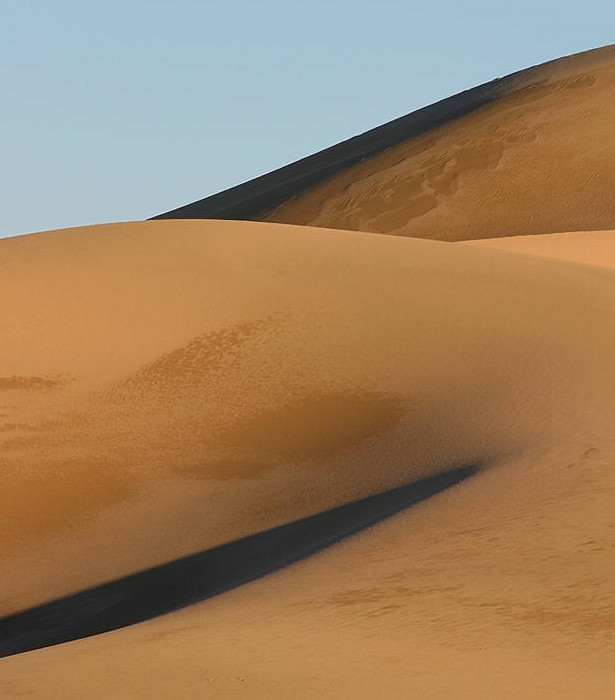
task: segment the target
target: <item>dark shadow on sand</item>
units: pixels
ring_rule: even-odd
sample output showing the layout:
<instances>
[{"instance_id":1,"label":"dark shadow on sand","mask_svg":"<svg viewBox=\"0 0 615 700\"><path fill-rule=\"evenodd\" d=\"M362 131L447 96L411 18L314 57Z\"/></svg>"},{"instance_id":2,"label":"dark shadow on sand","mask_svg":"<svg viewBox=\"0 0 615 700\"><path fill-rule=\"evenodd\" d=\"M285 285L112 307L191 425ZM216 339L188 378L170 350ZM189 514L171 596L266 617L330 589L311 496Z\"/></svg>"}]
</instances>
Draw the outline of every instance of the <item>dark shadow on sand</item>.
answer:
<instances>
[{"instance_id":1,"label":"dark shadow on sand","mask_svg":"<svg viewBox=\"0 0 615 700\"><path fill-rule=\"evenodd\" d=\"M403 486L315 515L274 528L192 555L11 615L0 620L0 658L109 631L143 621L219 594L299 560L413 504L417 503L464 480L476 471L475 467L465 466L439 475Z\"/></svg>"},{"instance_id":2,"label":"dark shadow on sand","mask_svg":"<svg viewBox=\"0 0 615 700\"><path fill-rule=\"evenodd\" d=\"M531 80L537 68L532 67L486 83L459 93L422 108L268 173L210 196L155 216L151 219L231 219L258 220L269 210L310 187L359 162L407 140L417 137L462 117L515 91L522 80Z\"/></svg>"}]
</instances>

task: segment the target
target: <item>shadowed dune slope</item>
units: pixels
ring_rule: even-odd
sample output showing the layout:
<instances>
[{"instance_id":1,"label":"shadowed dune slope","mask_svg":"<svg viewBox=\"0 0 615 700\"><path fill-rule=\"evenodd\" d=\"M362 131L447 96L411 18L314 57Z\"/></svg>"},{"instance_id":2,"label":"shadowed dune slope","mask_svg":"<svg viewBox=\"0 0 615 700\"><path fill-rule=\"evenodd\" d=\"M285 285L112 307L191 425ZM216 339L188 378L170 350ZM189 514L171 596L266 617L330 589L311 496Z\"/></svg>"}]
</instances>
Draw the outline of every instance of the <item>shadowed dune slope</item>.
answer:
<instances>
[{"instance_id":1,"label":"shadowed dune slope","mask_svg":"<svg viewBox=\"0 0 615 700\"><path fill-rule=\"evenodd\" d=\"M264 216L268 220L393 234L450 241L566 231L615 228L615 143L612 138L612 126L615 121L615 49L611 47L556 61L533 70L515 87L490 104L424 135L406 141L319 184L283 204Z\"/></svg>"},{"instance_id":2,"label":"shadowed dune slope","mask_svg":"<svg viewBox=\"0 0 615 700\"><path fill-rule=\"evenodd\" d=\"M1 660L0 696L42 698L226 698L406 698L411 694L432 699L612 698L614 672L615 528L615 328L615 270L484 247L261 223L202 221L165 221L98 226L0 240L3 300L0 386L2 494L2 615L81 589L466 464L482 467L475 477L303 562L199 605L144 624Z\"/></svg>"},{"instance_id":3,"label":"shadowed dune slope","mask_svg":"<svg viewBox=\"0 0 615 700\"><path fill-rule=\"evenodd\" d=\"M459 483L474 474L475 469L470 466L458 468L390 490L261 532L81 591L0 619L0 657L21 653L117 629L147 620L223 593L300 560L396 513Z\"/></svg>"},{"instance_id":4,"label":"shadowed dune slope","mask_svg":"<svg viewBox=\"0 0 615 700\"><path fill-rule=\"evenodd\" d=\"M181 218L244 218L453 241L530 234L615 228L615 147L612 137L612 125L615 121L615 47L611 46L552 61L457 95L263 177L162 216Z\"/></svg>"}]
</instances>

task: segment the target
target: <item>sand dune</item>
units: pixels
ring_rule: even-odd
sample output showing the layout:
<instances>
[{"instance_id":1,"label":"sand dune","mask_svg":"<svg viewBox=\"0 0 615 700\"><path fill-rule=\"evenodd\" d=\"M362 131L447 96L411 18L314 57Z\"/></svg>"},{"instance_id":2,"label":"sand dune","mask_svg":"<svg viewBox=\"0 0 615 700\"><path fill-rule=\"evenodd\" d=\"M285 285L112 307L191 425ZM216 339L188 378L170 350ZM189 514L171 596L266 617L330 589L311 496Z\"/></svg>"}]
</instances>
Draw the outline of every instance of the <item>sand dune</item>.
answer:
<instances>
[{"instance_id":1,"label":"sand dune","mask_svg":"<svg viewBox=\"0 0 615 700\"><path fill-rule=\"evenodd\" d=\"M2 465L10 498L2 510L3 614L354 500L462 464L484 463L525 444L537 430L527 404L539 411L552 400L574 405L576 393L587 391L586 369L579 370L577 354L600 352L595 340L569 339L570 314L602 336L607 325L600 316L587 315L583 301L593 287L605 310L612 289L602 278L570 271L561 265L513 259L510 270L497 264L503 253L280 225L198 222L133 223L46 233L3 241L3 326L12 331L3 338ZM572 309L552 320L550 287L558 289L556 306L569 296ZM566 430L561 420L546 416L544 429ZM516 397L514 410L499 396L508 390ZM501 382L499 394L485 394L483 386ZM611 337L603 339L605 360L610 362Z\"/></svg>"},{"instance_id":2,"label":"sand dune","mask_svg":"<svg viewBox=\"0 0 615 700\"><path fill-rule=\"evenodd\" d=\"M491 103L441 127L393 147L307 189L264 216L267 220L452 241L518 235L612 228L615 217L615 144L611 136L615 113L615 49L610 47L546 64L524 74L516 86Z\"/></svg>"},{"instance_id":3,"label":"sand dune","mask_svg":"<svg viewBox=\"0 0 615 700\"><path fill-rule=\"evenodd\" d=\"M611 46L551 61L464 92L389 123L264 176L160 216L174 218L239 218L374 232L451 241L583 230L612 229L615 225L615 149L611 126L615 119L615 47Z\"/></svg>"},{"instance_id":4,"label":"sand dune","mask_svg":"<svg viewBox=\"0 0 615 700\"><path fill-rule=\"evenodd\" d=\"M181 612L116 632L1 660L0 695L48 698L221 697L406 698L410 692L429 698L611 698L615 571L613 560L615 365L615 272L598 267L469 245L261 223L172 221L99 226L1 240L4 337L0 348L3 488L2 613L7 613L463 464L479 465L478 476L300 564ZM589 234L596 245L607 234Z\"/></svg>"},{"instance_id":5,"label":"sand dune","mask_svg":"<svg viewBox=\"0 0 615 700\"><path fill-rule=\"evenodd\" d=\"M0 654L11 616L51 601L65 600L44 613L47 627L74 626L55 642L76 638L70 600L98 619L83 635L120 624L107 611L124 607L124 625L166 610L182 586L200 600L199 562L218 568L207 580L211 594L250 579L240 588L141 624L0 659L0 697L48 700L161 698L424 700L611 700L615 681L615 521L615 177L615 46L547 63L462 93L250 182L161 216L165 220L84 227L0 240L0 471ZM369 523L371 527L257 581L252 578L339 539ZM106 586L111 607L106 609L88 588ZM304 526L322 517L330 531ZM214 215L259 221L203 220Z\"/></svg>"},{"instance_id":6,"label":"sand dune","mask_svg":"<svg viewBox=\"0 0 615 700\"><path fill-rule=\"evenodd\" d=\"M463 244L543 256L573 262L603 267L615 268L615 231L589 231L506 237L508 238L485 239L465 242Z\"/></svg>"}]
</instances>

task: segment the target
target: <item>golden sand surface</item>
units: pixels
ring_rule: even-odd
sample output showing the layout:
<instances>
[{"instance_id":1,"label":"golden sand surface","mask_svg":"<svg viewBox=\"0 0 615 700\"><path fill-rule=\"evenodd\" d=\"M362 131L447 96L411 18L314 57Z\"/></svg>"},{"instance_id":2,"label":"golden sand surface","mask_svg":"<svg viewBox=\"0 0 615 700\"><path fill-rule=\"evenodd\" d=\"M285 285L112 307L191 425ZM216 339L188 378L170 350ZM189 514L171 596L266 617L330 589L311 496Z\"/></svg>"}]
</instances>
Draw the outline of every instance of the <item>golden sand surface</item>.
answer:
<instances>
[{"instance_id":1,"label":"golden sand surface","mask_svg":"<svg viewBox=\"0 0 615 700\"><path fill-rule=\"evenodd\" d=\"M412 138L320 182L263 215L269 221L385 233L422 238L452 241L568 231L611 229L615 220L615 141L612 137L612 126L615 121L615 47L611 46L552 61L522 73L515 87L490 104L423 135Z\"/></svg>"},{"instance_id":2,"label":"golden sand surface","mask_svg":"<svg viewBox=\"0 0 615 700\"><path fill-rule=\"evenodd\" d=\"M0 438L2 442L2 610L3 614L461 464L479 464L477 476L291 567L201 604L133 627L0 660L0 698L280 698L473 700L613 698L615 640L615 471L615 270L545 257L558 244L520 244L509 249L262 223L199 221L155 221L56 231L0 241L3 334L0 347ZM613 249L607 233L550 237L556 242L589 236L593 256Z\"/></svg>"},{"instance_id":3,"label":"golden sand surface","mask_svg":"<svg viewBox=\"0 0 615 700\"><path fill-rule=\"evenodd\" d=\"M463 243L469 245L544 256L557 259L603 267L615 268L615 232L608 231L583 231L536 235L518 236L503 238L476 240Z\"/></svg>"}]
</instances>

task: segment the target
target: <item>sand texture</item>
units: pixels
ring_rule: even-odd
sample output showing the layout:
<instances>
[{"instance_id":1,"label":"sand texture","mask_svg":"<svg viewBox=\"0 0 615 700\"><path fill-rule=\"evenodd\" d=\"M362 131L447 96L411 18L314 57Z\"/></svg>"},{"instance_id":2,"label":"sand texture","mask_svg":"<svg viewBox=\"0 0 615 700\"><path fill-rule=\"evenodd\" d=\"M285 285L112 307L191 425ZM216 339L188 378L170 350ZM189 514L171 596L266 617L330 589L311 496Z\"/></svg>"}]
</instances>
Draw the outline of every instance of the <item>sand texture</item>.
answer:
<instances>
[{"instance_id":1,"label":"sand texture","mask_svg":"<svg viewBox=\"0 0 615 700\"><path fill-rule=\"evenodd\" d=\"M405 141L321 181L285 201L263 217L271 221L384 233L449 241L581 230L610 229L615 221L615 140L612 135L615 121L615 48L611 47L556 61L526 72L492 102L441 127Z\"/></svg>"},{"instance_id":2,"label":"sand texture","mask_svg":"<svg viewBox=\"0 0 615 700\"><path fill-rule=\"evenodd\" d=\"M198 575L180 567L166 580L151 574L202 556L222 569L231 551L264 573L284 563L294 563L201 602L124 628L0 658L0 698L124 700L287 700L613 700L615 683L615 168L615 47L609 47L538 66L474 90L293 165L153 220L66 229L0 240L0 656L12 621L52 601L86 601L89 589L138 579L152 584L142 597L159 605L181 584L199 589ZM386 498L443 479L461 467L468 478L400 505ZM301 523L314 515L333 529L306 531ZM306 553L331 544L299 562L293 554L302 541ZM377 502L388 502L380 523L369 509ZM53 608L44 624L64 624ZM227 220L242 211L252 221ZM222 219L198 218L216 209Z\"/></svg>"},{"instance_id":3,"label":"sand texture","mask_svg":"<svg viewBox=\"0 0 615 700\"><path fill-rule=\"evenodd\" d=\"M126 629L3 659L0 690L3 697L72 698L255 697L406 698L410 692L429 698L612 697L615 564L613 557L615 374L615 271L479 246L259 223L172 221L110 225L37 234L1 241L3 310L2 395L3 548L0 563L4 614L462 464L477 464L481 471L469 480L290 568L185 610Z\"/></svg>"},{"instance_id":4,"label":"sand texture","mask_svg":"<svg viewBox=\"0 0 615 700\"><path fill-rule=\"evenodd\" d=\"M607 231L584 231L537 235L516 236L504 238L486 239L463 242L463 244L542 256L568 261L603 267L615 268L615 232Z\"/></svg>"},{"instance_id":5,"label":"sand texture","mask_svg":"<svg viewBox=\"0 0 615 700\"><path fill-rule=\"evenodd\" d=\"M615 46L609 46L555 60L517 72L452 96L245 183L155 217L160 218L200 218L261 220L452 241L582 230L607 230L615 227L615 142L612 136L615 111Z\"/></svg>"}]
</instances>

